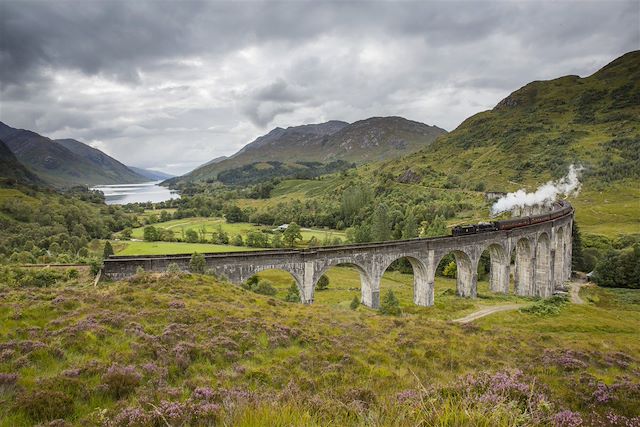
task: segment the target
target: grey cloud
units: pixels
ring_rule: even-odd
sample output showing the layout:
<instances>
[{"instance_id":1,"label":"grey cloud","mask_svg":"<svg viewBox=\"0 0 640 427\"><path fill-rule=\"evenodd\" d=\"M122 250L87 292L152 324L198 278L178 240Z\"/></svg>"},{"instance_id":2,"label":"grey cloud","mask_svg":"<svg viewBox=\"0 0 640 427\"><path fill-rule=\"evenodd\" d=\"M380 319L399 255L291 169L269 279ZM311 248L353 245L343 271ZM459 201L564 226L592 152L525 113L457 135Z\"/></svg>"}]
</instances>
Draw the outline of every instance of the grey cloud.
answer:
<instances>
[{"instance_id":1,"label":"grey cloud","mask_svg":"<svg viewBox=\"0 0 640 427\"><path fill-rule=\"evenodd\" d=\"M171 165L173 173L223 154L227 155L270 128L333 119L353 121L374 115L398 115L451 129L474 112L490 108L508 93L532 80L552 78L567 74L589 74L621 54L640 47L640 3L636 1L480 2L376 1L314 2L134 1L57 1L5 0L0 3L0 119L13 126L29 128L54 137L71 137L96 144L127 163L148 166Z\"/></svg>"}]
</instances>

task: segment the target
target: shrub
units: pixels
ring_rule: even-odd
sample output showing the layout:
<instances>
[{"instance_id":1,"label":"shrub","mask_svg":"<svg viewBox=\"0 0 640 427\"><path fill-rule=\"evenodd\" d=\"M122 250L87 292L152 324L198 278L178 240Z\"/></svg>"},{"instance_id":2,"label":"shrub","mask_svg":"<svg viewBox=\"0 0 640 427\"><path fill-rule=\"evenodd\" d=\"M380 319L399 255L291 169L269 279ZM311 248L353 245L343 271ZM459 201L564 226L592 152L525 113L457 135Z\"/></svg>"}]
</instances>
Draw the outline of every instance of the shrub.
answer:
<instances>
[{"instance_id":1,"label":"shrub","mask_svg":"<svg viewBox=\"0 0 640 427\"><path fill-rule=\"evenodd\" d=\"M79 277L79 273L77 269L73 268L66 270L66 277L69 279L76 279Z\"/></svg>"},{"instance_id":2,"label":"shrub","mask_svg":"<svg viewBox=\"0 0 640 427\"><path fill-rule=\"evenodd\" d=\"M89 263L92 276L96 276L98 273L102 268L102 263L99 259L92 258Z\"/></svg>"},{"instance_id":3,"label":"shrub","mask_svg":"<svg viewBox=\"0 0 640 427\"><path fill-rule=\"evenodd\" d=\"M262 279L264 280L259 280L257 284L254 288L252 288L253 292L264 295L273 296L276 294L276 290L273 286L271 281Z\"/></svg>"},{"instance_id":4,"label":"shrub","mask_svg":"<svg viewBox=\"0 0 640 427\"><path fill-rule=\"evenodd\" d=\"M360 303L358 296L356 294L350 304L350 308L353 310L355 310L359 307Z\"/></svg>"},{"instance_id":5,"label":"shrub","mask_svg":"<svg viewBox=\"0 0 640 427\"><path fill-rule=\"evenodd\" d=\"M192 256L189 264L191 272L199 274L204 274L205 270L206 263L205 260L204 255L196 253L195 251Z\"/></svg>"},{"instance_id":6,"label":"shrub","mask_svg":"<svg viewBox=\"0 0 640 427\"><path fill-rule=\"evenodd\" d=\"M73 399L67 395L61 392L52 390L35 390L20 394L16 401L16 408L25 412L30 419L37 421L46 421L56 419L64 418L70 415L74 410L74 406Z\"/></svg>"},{"instance_id":7,"label":"shrub","mask_svg":"<svg viewBox=\"0 0 640 427\"><path fill-rule=\"evenodd\" d=\"M330 282L328 277L327 276L323 274L318 281L318 282L316 286L316 290L320 291L325 290L328 288Z\"/></svg>"},{"instance_id":8,"label":"shrub","mask_svg":"<svg viewBox=\"0 0 640 427\"><path fill-rule=\"evenodd\" d=\"M300 293L297 285L295 281L294 280L288 290L288 292L285 298L285 301L290 302L300 302Z\"/></svg>"},{"instance_id":9,"label":"shrub","mask_svg":"<svg viewBox=\"0 0 640 427\"><path fill-rule=\"evenodd\" d=\"M397 316L401 314L401 310L399 304L399 302L395 295L390 288L385 294L382 301L380 305L380 312L381 314Z\"/></svg>"},{"instance_id":10,"label":"shrub","mask_svg":"<svg viewBox=\"0 0 640 427\"><path fill-rule=\"evenodd\" d=\"M114 251L112 246L110 242L108 241L105 242L103 253L103 259L106 259L110 257L108 256L114 255Z\"/></svg>"},{"instance_id":11,"label":"shrub","mask_svg":"<svg viewBox=\"0 0 640 427\"><path fill-rule=\"evenodd\" d=\"M140 373L138 373L134 366L122 366L117 364L113 364L102 377L102 382L108 391L114 398L119 399L128 395L139 385L142 377Z\"/></svg>"},{"instance_id":12,"label":"shrub","mask_svg":"<svg viewBox=\"0 0 640 427\"><path fill-rule=\"evenodd\" d=\"M457 265L455 261L451 261L443 270L443 276L452 278L456 278L457 272Z\"/></svg>"},{"instance_id":13,"label":"shrub","mask_svg":"<svg viewBox=\"0 0 640 427\"><path fill-rule=\"evenodd\" d=\"M540 301L523 308L520 311L524 313L539 315L543 316L546 315L551 315L558 314L560 310L568 301L566 296L556 295L549 298Z\"/></svg>"},{"instance_id":14,"label":"shrub","mask_svg":"<svg viewBox=\"0 0 640 427\"><path fill-rule=\"evenodd\" d=\"M64 276L61 272L50 270L38 270L36 271L24 271L18 275L18 281L21 286L34 287L40 287L38 288L47 287L53 285Z\"/></svg>"},{"instance_id":15,"label":"shrub","mask_svg":"<svg viewBox=\"0 0 640 427\"><path fill-rule=\"evenodd\" d=\"M166 269L166 273L171 274L180 274L182 271L178 265L178 264L174 262L169 264L168 265Z\"/></svg>"}]
</instances>

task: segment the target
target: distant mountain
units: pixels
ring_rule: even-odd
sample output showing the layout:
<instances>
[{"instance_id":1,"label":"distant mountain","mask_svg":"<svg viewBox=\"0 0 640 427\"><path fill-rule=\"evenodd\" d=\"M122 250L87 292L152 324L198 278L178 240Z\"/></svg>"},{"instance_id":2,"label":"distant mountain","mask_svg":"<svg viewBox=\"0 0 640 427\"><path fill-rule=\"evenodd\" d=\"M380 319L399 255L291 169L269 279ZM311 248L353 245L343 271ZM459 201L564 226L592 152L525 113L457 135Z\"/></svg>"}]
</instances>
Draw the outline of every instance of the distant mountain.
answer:
<instances>
[{"instance_id":1,"label":"distant mountain","mask_svg":"<svg viewBox=\"0 0 640 427\"><path fill-rule=\"evenodd\" d=\"M186 181L211 180L216 179L221 172L254 163L271 161L290 162L317 162L328 163L339 160L360 164L397 157L414 152L429 145L439 136L447 132L443 129L398 117L374 117L351 124L340 121L330 121L325 123L304 125L286 128L277 128L251 142L230 158L214 163L206 164L184 176L171 180L171 182Z\"/></svg>"},{"instance_id":2,"label":"distant mountain","mask_svg":"<svg viewBox=\"0 0 640 427\"><path fill-rule=\"evenodd\" d=\"M171 178L175 176L161 171L145 169L132 166L128 166L129 169L138 174L152 181L156 181L163 180Z\"/></svg>"},{"instance_id":3,"label":"distant mountain","mask_svg":"<svg viewBox=\"0 0 640 427\"><path fill-rule=\"evenodd\" d=\"M145 182L147 179L137 174L118 161L96 149L73 139L52 140L29 130L16 129L0 122L0 137L23 165L46 182L57 187L68 187L76 185L118 184Z\"/></svg>"},{"instance_id":4,"label":"distant mountain","mask_svg":"<svg viewBox=\"0 0 640 427\"><path fill-rule=\"evenodd\" d=\"M34 185L43 185L44 182L20 163L16 157L6 144L0 139L0 181L7 181L11 183L16 183Z\"/></svg>"}]
</instances>

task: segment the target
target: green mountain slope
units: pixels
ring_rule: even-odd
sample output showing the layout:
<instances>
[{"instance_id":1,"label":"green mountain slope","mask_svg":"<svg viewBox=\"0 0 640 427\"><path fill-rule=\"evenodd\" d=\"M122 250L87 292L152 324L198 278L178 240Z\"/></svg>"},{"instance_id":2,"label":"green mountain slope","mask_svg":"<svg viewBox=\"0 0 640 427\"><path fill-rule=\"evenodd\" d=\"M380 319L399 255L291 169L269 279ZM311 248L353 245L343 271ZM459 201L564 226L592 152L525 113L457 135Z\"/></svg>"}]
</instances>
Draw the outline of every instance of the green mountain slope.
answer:
<instances>
[{"instance_id":1,"label":"green mountain slope","mask_svg":"<svg viewBox=\"0 0 640 427\"><path fill-rule=\"evenodd\" d=\"M65 140L55 141L28 130L16 129L0 122L0 137L12 151L20 162L46 182L57 187L70 187L76 185L114 184L127 183L134 183L146 181L146 179L138 175L116 160L97 150L75 140Z\"/></svg>"},{"instance_id":2,"label":"green mountain slope","mask_svg":"<svg viewBox=\"0 0 640 427\"><path fill-rule=\"evenodd\" d=\"M397 161L386 163L381 174L399 179L411 169L414 181L432 185L432 173L449 175L457 183L468 188L483 188L500 191L510 191L524 187L532 189L550 179L565 175L571 163L580 164L584 167L582 193L573 203L577 208L578 220L595 232L640 232L640 117L640 51L634 51L620 57L589 77L567 76L548 81L535 81L514 92L489 111L479 113L467 119L455 130L439 139L427 150L422 150Z\"/></svg>"},{"instance_id":3,"label":"green mountain slope","mask_svg":"<svg viewBox=\"0 0 640 427\"><path fill-rule=\"evenodd\" d=\"M339 121L331 121L324 123L290 127L286 129L278 128L257 139L229 158L215 163L207 164L174 181L192 181L216 179L219 173L223 171L254 163L267 161L306 162L320 162L325 163L341 160L360 164L398 157L429 145L439 136L447 132L442 129L399 117L374 117L351 124Z\"/></svg>"},{"instance_id":4,"label":"green mountain slope","mask_svg":"<svg viewBox=\"0 0 640 427\"><path fill-rule=\"evenodd\" d=\"M12 184L43 185L44 182L20 163L16 157L6 144L0 139L0 181L5 181Z\"/></svg>"}]
</instances>

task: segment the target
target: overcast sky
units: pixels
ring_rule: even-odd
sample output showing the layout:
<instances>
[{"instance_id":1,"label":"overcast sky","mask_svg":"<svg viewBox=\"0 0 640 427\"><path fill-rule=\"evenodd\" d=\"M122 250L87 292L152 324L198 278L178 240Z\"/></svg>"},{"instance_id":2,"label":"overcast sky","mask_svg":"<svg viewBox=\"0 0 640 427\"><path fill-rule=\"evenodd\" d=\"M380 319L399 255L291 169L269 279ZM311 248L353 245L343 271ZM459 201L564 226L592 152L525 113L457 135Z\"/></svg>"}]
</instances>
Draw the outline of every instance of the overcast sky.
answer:
<instances>
[{"instance_id":1,"label":"overcast sky","mask_svg":"<svg viewBox=\"0 0 640 427\"><path fill-rule=\"evenodd\" d=\"M231 154L269 129L337 119L351 122L373 116L397 115L452 130L470 115L493 107L499 100L530 81L553 78L569 74L587 76L627 51L640 49L640 0L631 1L443 2L332 2L78 1L0 1L0 120L11 126L30 129L52 138L71 137L93 145L127 164L182 174L217 156Z\"/></svg>"}]
</instances>

